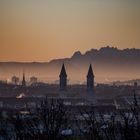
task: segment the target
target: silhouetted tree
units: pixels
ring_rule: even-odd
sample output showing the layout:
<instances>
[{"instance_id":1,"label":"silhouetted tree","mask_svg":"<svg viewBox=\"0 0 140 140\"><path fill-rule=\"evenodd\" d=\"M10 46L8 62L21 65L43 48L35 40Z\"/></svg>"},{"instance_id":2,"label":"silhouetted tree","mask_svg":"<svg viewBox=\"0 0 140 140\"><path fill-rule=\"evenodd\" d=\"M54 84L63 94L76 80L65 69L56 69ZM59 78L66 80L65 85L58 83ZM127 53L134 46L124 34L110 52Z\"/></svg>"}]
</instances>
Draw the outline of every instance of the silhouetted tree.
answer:
<instances>
[{"instance_id":1,"label":"silhouetted tree","mask_svg":"<svg viewBox=\"0 0 140 140\"><path fill-rule=\"evenodd\" d=\"M91 140L139 140L140 138L140 109L139 100L136 96L135 91L134 94L134 98L133 103L127 108L129 109L121 110L122 111L117 110L116 112L112 112L112 113L109 120L106 120L103 113L95 112L93 107L92 106L90 110L85 110L79 111L80 116L82 116L84 122L83 124L85 125L81 126L77 123L77 125L80 131L84 138L84 139ZM78 120L77 122L79 122Z\"/></svg>"},{"instance_id":2,"label":"silhouetted tree","mask_svg":"<svg viewBox=\"0 0 140 140\"><path fill-rule=\"evenodd\" d=\"M65 128L67 128L67 112L65 107L62 101L60 100L56 100L52 99L49 103L47 99L46 100L42 102L41 107L39 111L39 114L38 115L40 120L41 120L40 122L43 126L44 127L43 134L43 139L52 140L60 140L61 138L61 130Z\"/></svg>"},{"instance_id":3,"label":"silhouetted tree","mask_svg":"<svg viewBox=\"0 0 140 140\"><path fill-rule=\"evenodd\" d=\"M96 114L92 106L88 111L84 109L85 110L80 110L80 118L83 122L83 125L79 125L79 121L81 124L80 120L77 120L77 125L82 135L83 135L84 139L89 140L101 140L102 137L100 131L99 126L100 128L99 124L98 120L97 122Z\"/></svg>"}]
</instances>

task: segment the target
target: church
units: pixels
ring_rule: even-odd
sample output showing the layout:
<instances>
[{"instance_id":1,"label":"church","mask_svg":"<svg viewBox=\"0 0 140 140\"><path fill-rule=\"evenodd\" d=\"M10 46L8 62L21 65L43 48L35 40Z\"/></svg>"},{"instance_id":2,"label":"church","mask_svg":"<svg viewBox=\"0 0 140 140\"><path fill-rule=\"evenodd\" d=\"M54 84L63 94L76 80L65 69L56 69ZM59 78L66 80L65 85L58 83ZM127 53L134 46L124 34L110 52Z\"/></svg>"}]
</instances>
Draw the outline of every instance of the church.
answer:
<instances>
[{"instance_id":1,"label":"church","mask_svg":"<svg viewBox=\"0 0 140 140\"><path fill-rule=\"evenodd\" d=\"M90 63L89 69L87 75L87 86L86 84L87 88L87 92L90 94L94 94L94 75L92 67L92 66ZM67 91L67 76L66 69L64 63L63 63L61 71L59 76L60 80L59 81L60 91Z\"/></svg>"},{"instance_id":2,"label":"church","mask_svg":"<svg viewBox=\"0 0 140 140\"><path fill-rule=\"evenodd\" d=\"M68 75L67 74L65 64L63 63L60 73L59 78L59 97L66 100L72 100L70 101L77 100L77 102L81 100L84 104L86 104L90 102L95 103L96 101L95 96L94 79L94 74L93 69L91 64L90 63L89 68L87 74L87 78L86 85L71 85L73 86L68 85L67 80Z\"/></svg>"},{"instance_id":3,"label":"church","mask_svg":"<svg viewBox=\"0 0 140 140\"><path fill-rule=\"evenodd\" d=\"M26 83L26 79L24 71L23 74L21 85L18 86L19 89L17 93L19 93L20 94L16 95L18 97L24 94L25 97L46 97L46 96L51 99L63 99L66 104L74 104L72 105L81 104L92 104L96 102L95 94L94 75L93 69L91 63L89 66L86 77L86 84L82 85L69 85L68 82L68 76L66 67L64 63L63 62L62 67L60 70L59 79L59 84L44 84L46 83L39 85L40 84L34 85L27 86L29 85Z\"/></svg>"}]
</instances>

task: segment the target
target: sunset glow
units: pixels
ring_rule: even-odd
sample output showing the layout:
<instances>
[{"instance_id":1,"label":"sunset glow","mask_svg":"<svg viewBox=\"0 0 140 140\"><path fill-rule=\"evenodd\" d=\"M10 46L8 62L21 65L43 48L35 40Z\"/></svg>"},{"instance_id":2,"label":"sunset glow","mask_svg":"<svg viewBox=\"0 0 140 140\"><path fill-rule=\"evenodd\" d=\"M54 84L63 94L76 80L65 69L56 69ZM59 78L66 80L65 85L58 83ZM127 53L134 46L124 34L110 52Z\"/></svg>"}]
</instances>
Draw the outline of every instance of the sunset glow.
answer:
<instances>
[{"instance_id":1,"label":"sunset glow","mask_svg":"<svg viewBox=\"0 0 140 140\"><path fill-rule=\"evenodd\" d=\"M103 46L109 45L120 48L140 48L140 27L139 29L140 21L140 0L74 0L10 0L0 0L0 61L48 61L52 59L57 58L70 57L74 52L78 50L83 53L87 50L94 48L99 48Z\"/></svg>"}]
</instances>

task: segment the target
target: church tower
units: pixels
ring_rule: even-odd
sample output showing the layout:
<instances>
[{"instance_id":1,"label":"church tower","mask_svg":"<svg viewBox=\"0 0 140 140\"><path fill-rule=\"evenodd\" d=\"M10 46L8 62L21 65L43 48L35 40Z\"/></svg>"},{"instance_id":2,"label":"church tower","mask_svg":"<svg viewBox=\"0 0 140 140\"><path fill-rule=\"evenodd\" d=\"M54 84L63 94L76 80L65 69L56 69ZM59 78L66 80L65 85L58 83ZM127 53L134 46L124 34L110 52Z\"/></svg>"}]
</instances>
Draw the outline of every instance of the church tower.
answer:
<instances>
[{"instance_id":1,"label":"church tower","mask_svg":"<svg viewBox=\"0 0 140 140\"><path fill-rule=\"evenodd\" d=\"M25 73L23 71L23 73L22 86L25 87L26 86Z\"/></svg>"},{"instance_id":2,"label":"church tower","mask_svg":"<svg viewBox=\"0 0 140 140\"><path fill-rule=\"evenodd\" d=\"M89 92L93 92L94 90L94 76L93 72L92 65L90 64L87 76L87 91Z\"/></svg>"},{"instance_id":3,"label":"church tower","mask_svg":"<svg viewBox=\"0 0 140 140\"><path fill-rule=\"evenodd\" d=\"M63 63L62 68L59 76L60 80L60 90L62 91L66 91L67 89L67 76L65 68L65 65Z\"/></svg>"}]
</instances>

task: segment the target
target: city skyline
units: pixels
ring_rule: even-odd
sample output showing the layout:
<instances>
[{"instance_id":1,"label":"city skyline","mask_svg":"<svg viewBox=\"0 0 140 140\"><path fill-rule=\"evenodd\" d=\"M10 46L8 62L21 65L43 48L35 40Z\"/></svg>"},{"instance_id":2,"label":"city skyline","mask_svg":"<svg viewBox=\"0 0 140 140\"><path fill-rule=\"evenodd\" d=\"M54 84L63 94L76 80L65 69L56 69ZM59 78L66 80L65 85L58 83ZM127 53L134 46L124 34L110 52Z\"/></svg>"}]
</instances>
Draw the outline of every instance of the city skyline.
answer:
<instances>
[{"instance_id":1,"label":"city skyline","mask_svg":"<svg viewBox=\"0 0 140 140\"><path fill-rule=\"evenodd\" d=\"M0 0L0 140L68 140L124 140L138 140L140 137L140 37L140 0Z\"/></svg>"},{"instance_id":2,"label":"city skyline","mask_svg":"<svg viewBox=\"0 0 140 140\"><path fill-rule=\"evenodd\" d=\"M83 53L92 48L98 49L103 46L110 45L116 47L120 49L129 48L140 48L140 39L139 41L140 31L139 27L140 21L140 1L136 0L131 0L127 1L123 0L104 0L106 1L98 0L87 0L89 1L81 0L73 0L69 1L61 0L58 1L54 0L39 0L41 1L34 0L26 1L28 0L20 1L16 0L10 1L11 0L4 1L0 0L0 18L2 22L0 22L1 37L0 44L1 51L0 52L0 61L12 61L29 62L34 61L47 62L53 59L58 58L70 57L76 51L80 51Z\"/></svg>"}]
</instances>

